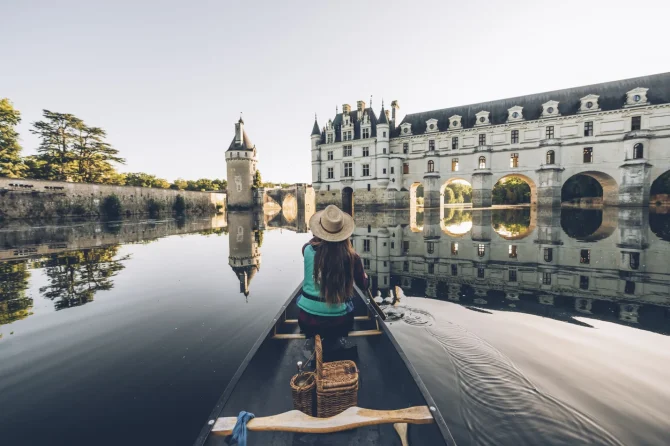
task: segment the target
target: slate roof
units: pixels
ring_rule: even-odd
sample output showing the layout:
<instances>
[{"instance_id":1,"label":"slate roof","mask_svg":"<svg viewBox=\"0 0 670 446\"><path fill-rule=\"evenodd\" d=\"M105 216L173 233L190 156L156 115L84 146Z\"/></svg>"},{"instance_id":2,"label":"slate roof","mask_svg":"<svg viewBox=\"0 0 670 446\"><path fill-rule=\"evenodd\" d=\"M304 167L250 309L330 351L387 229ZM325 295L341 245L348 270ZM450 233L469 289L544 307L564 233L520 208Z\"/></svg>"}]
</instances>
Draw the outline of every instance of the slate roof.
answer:
<instances>
[{"instance_id":1,"label":"slate roof","mask_svg":"<svg viewBox=\"0 0 670 446\"><path fill-rule=\"evenodd\" d=\"M467 128L473 128L476 120L475 114L481 111L490 111L490 120L492 125L506 124L508 116L508 109L514 106L522 106L524 120L535 120L540 118L542 111L542 104L554 99L559 102L558 109L562 116L577 114L580 107L580 99L590 94L600 95L598 102L602 111L621 109L626 102L626 92L638 87L648 88L647 97L650 104L670 103L670 72L659 74L559 90L480 103L411 114L406 115L402 121L392 133L392 136L400 136L400 124L405 123L412 123L412 135L423 134L426 130L426 121L432 118L438 119L438 131L447 131L449 124L449 118L454 115L462 115L462 127Z\"/></svg>"},{"instance_id":2,"label":"slate roof","mask_svg":"<svg viewBox=\"0 0 670 446\"><path fill-rule=\"evenodd\" d=\"M233 139L230 144L228 151L233 150L253 150L255 146L247 135L246 130L243 130L243 144L238 146L235 142L235 137L233 137Z\"/></svg>"},{"instance_id":3,"label":"slate roof","mask_svg":"<svg viewBox=\"0 0 670 446\"><path fill-rule=\"evenodd\" d=\"M382 106L382 107L379 118L377 124L388 124L388 122L385 111L383 105Z\"/></svg>"},{"instance_id":4,"label":"slate roof","mask_svg":"<svg viewBox=\"0 0 670 446\"><path fill-rule=\"evenodd\" d=\"M321 133L317 120L315 118L315 120L311 135L320 135Z\"/></svg>"},{"instance_id":5,"label":"slate roof","mask_svg":"<svg viewBox=\"0 0 670 446\"><path fill-rule=\"evenodd\" d=\"M361 139L361 130L360 126L362 121L359 121L359 114L358 110L349 112L350 119L354 126L354 140ZM335 133L335 142L341 142L341 128L343 121L343 113L338 113L333 120L333 126ZM376 137L377 134L376 129L376 125L378 124L377 117L372 108L365 108L362 112L362 114L369 113L371 128L371 133L370 137ZM326 140L325 131L321 132L321 139L320 143L324 144Z\"/></svg>"}]
</instances>

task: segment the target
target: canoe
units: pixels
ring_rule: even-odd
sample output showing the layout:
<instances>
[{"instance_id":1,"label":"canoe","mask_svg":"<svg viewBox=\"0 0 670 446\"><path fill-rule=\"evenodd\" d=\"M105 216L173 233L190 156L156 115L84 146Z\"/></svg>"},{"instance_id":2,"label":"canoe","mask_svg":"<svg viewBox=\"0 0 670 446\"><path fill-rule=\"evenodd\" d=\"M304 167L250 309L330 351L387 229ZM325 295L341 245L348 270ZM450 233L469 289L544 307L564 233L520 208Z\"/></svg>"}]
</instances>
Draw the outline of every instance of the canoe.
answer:
<instances>
[{"instance_id":1,"label":"canoe","mask_svg":"<svg viewBox=\"0 0 670 446\"><path fill-rule=\"evenodd\" d=\"M240 411L252 412L257 417L248 422L248 446L297 444L324 445L455 445L453 438L432 397L391 333L374 303L357 288L354 300L354 331L349 334L349 343L357 347L356 365L359 371L358 405L330 418L314 418L293 410L291 391L289 383L299 361L307 362L305 355L305 340L297 324L298 309L296 302L302 283L286 301L263 334L258 339L229 383L207 420L194 444L198 446L224 445Z\"/></svg>"}]
</instances>

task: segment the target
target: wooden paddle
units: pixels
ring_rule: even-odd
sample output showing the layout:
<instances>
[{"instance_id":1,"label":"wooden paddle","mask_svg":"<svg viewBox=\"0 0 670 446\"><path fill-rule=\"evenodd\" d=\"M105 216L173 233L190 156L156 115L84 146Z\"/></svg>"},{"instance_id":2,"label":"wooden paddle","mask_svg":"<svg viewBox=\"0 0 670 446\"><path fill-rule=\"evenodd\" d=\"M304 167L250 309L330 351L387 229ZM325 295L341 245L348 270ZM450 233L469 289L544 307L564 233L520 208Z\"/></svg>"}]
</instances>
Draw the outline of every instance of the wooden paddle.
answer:
<instances>
[{"instance_id":1,"label":"wooden paddle","mask_svg":"<svg viewBox=\"0 0 670 446\"><path fill-rule=\"evenodd\" d=\"M434 422L431 412L427 406L417 406L396 410L380 410L366 409L354 406L347 409L339 414L329 418L318 418L309 416L298 410L294 410L272 416L252 418L247 424L247 429L251 431L275 431L309 433L332 433L365 426L394 423L428 424ZM222 417L217 419L212 428L212 433L218 435L231 435L238 417ZM402 426L399 435L403 438Z\"/></svg>"}]
</instances>

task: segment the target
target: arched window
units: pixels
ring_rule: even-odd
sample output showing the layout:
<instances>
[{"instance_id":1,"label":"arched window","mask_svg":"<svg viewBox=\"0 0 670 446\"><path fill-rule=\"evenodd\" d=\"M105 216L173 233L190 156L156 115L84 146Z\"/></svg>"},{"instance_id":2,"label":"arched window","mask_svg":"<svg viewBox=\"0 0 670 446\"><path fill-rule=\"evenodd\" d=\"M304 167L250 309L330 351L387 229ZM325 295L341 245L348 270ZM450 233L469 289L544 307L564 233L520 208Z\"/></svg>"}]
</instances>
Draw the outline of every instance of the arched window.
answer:
<instances>
[{"instance_id":1,"label":"arched window","mask_svg":"<svg viewBox=\"0 0 670 446\"><path fill-rule=\"evenodd\" d=\"M429 162L428 160L428 166L427 164L428 170L426 171L430 172L434 172L434 161L430 160Z\"/></svg>"},{"instance_id":2,"label":"arched window","mask_svg":"<svg viewBox=\"0 0 670 446\"><path fill-rule=\"evenodd\" d=\"M634 145L633 150L633 159L639 159L643 158L643 145L642 143L638 143Z\"/></svg>"},{"instance_id":3,"label":"arched window","mask_svg":"<svg viewBox=\"0 0 670 446\"><path fill-rule=\"evenodd\" d=\"M484 156L480 156L482 157L479 157L479 168L482 169L486 168L486 158Z\"/></svg>"},{"instance_id":4,"label":"arched window","mask_svg":"<svg viewBox=\"0 0 670 446\"><path fill-rule=\"evenodd\" d=\"M555 154L553 150L549 150L546 154L546 164L555 164Z\"/></svg>"}]
</instances>

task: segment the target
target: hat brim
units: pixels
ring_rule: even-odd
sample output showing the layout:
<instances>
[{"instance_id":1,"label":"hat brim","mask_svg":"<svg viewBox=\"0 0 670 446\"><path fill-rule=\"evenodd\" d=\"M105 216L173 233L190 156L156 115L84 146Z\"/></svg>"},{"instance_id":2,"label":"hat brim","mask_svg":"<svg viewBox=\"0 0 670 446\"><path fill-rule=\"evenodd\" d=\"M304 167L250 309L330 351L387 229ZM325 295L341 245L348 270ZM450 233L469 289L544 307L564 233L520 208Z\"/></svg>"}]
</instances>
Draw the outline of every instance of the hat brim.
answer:
<instances>
[{"instance_id":1,"label":"hat brim","mask_svg":"<svg viewBox=\"0 0 670 446\"><path fill-rule=\"evenodd\" d=\"M322 214L326 211L322 210L315 213L309 220L309 226L313 235L325 241L336 242L342 241L347 239L354 233L355 226L354 218L345 212L342 212L343 216L343 225L340 231L333 233L327 232L322 226L320 222Z\"/></svg>"}]
</instances>

